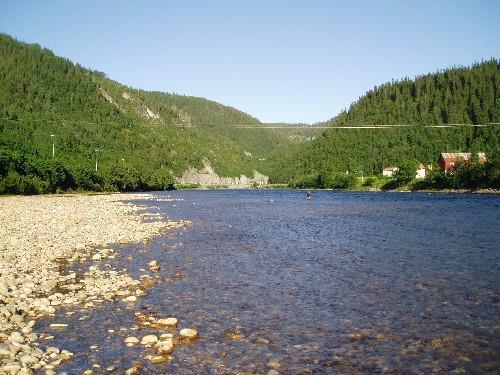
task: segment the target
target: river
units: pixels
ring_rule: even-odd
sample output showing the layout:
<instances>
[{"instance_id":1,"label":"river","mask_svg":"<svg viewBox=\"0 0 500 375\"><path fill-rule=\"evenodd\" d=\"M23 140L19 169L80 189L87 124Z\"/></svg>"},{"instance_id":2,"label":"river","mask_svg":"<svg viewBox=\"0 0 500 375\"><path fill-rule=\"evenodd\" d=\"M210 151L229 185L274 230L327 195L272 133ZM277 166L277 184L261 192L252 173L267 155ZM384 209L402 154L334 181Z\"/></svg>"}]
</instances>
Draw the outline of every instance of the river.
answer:
<instances>
[{"instance_id":1,"label":"river","mask_svg":"<svg viewBox=\"0 0 500 375\"><path fill-rule=\"evenodd\" d=\"M265 373L269 371L283 373L493 373L500 368L500 196L491 195L314 191L312 200L306 200L305 191L271 190L218 190L214 191L178 191L152 194L158 199L141 201L147 211L172 219L193 221L186 228L176 229L148 244L125 244L113 246L121 255L112 265L136 278L148 271L148 261L157 260L162 270L154 276L159 281L133 305L118 301L93 309L78 310L70 316L61 308L57 316L41 319L37 324L37 332L49 332L48 324L63 320L71 325L65 332L55 332L51 344L77 353L72 360L61 365L58 370L70 374L82 372L95 364L94 373L106 373L106 367L111 366L119 373L137 363L141 364L143 373ZM137 327L136 312L156 316L173 316L179 319L179 327L197 328L200 337L189 344L176 345L170 361L156 366L144 358L147 353L142 346L125 347L124 339L135 325L134 334L139 337L159 330L146 327Z\"/></svg>"}]
</instances>

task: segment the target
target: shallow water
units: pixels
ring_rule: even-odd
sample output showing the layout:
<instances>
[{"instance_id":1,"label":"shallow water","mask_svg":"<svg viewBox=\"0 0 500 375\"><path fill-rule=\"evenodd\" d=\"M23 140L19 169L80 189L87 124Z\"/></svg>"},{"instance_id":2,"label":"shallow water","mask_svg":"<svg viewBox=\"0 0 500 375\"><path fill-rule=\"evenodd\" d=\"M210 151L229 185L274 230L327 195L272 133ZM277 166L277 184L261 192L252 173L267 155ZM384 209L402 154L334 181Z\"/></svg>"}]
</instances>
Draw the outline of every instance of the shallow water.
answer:
<instances>
[{"instance_id":1,"label":"shallow water","mask_svg":"<svg viewBox=\"0 0 500 375\"><path fill-rule=\"evenodd\" d=\"M98 364L95 373L104 372L107 366L115 365L118 373L140 362L144 373L226 373L249 372L264 373L273 367L282 373L448 373L453 372L480 373L500 371L500 196L410 193L364 193L319 191L307 202L304 191L180 191L154 194L157 200L141 201L152 213L158 212L172 219L193 221L187 228L175 230L149 244L115 245L122 255L110 264L136 277L148 273L159 280L136 304L108 303L94 310L79 311L68 318L62 308L57 316L40 320L36 330L56 336L47 344L65 348L77 354L73 360L58 368L73 375ZM142 327L135 331L118 331L138 324L133 314L138 311L160 317L173 316L179 318L179 327L196 327L201 337L191 344L176 346L171 361L161 365L153 365L143 357L149 353L140 346L126 348L123 339L131 334L140 337L159 330ZM65 321L71 327L62 332L50 331L49 323ZM147 263L157 259L162 269L157 275L149 272ZM181 200L164 201L167 196Z\"/></svg>"}]
</instances>

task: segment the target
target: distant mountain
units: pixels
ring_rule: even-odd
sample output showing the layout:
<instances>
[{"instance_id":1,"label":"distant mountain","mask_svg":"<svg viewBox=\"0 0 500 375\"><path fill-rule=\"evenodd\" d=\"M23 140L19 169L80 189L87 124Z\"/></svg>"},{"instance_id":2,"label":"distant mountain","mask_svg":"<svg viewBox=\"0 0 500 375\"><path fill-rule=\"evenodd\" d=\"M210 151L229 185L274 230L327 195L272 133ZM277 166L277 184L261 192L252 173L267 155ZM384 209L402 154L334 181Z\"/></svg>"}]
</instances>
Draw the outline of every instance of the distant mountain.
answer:
<instances>
[{"instance_id":1,"label":"distant mountain","mask_svg":"<svg viewBox=\"0 0 500 375\"><path fill-rule=\"evenodd\" d=\"M122 190L163 189L171 187L178 181L189 183L189 176L216 181L249 181L238 177L245 175L251 177L257 171L271 177L271 182L324 181L332 176L348 173L379 174L385 166L396 166L406 161L434 163L442 151L480 151L495 155L500 149L500 126L431 128L425 126L446 123L484 124L500 122L500 104L498 100L499 61L495 59L476 64L469 68L453 68L415 78L390 82L374 88L333 119L313 126L299 127L287 124L263 124L250 115L207 99L131 88L109 79L104 73L84 68L37 45L20 42L7 35L0 34L0 192L33 193L72 189L97 190ZM373 129L350 128L356 125L374 125ZM408 127L387 127L391 124L413 125Z\"/></svg>"},{"instance_id":2,"label":"distant mountain","mask_svg":"<svg viewBox=\"0 0 500 375\"><path fill-rule=\"evenodd\" d=\"M500 149L500 126L494 125L481 127L461 126L446 128L429 128L424 126L455 123L468 124L500 123L499 85L500 81L500 61L493 59L467 68L463 67L444 70L438 73L424 75L413 80L407 79L384 84L369 91L346 110L325 124L332 127L312 142L305 144L282 160L276 160L276 170L279 175L275 176L278 181L319 180L328 176L341 173L362 173L370 175L379 174L385 166L399 165L406 160L420 161L427 163L437 162L440 152L449 151L482 151L488 153L498 153ZM360 125L375 125L374 129L348 128ZM406 127L383 127L384 124L418 125Z\"/></svg>"},{"instance_id":3,"label":"distant mountain","mask_svg":"<svg viewBox=\"0 0 500 375\"><path fill-rule=\"evenodd\" d=\"M220 176L252 176L254 169L268 174L270 167L265 161L269 153L277 146L290 144L289 139L270 129L260 130L261 124L258 120L238 110L206 99L158 92L151 92L130 88L108 79L104 73L88 70L37 45L23 43L0 33L0 190L32 192L82 188L91 190L108 189L130 190L141 189L160 189L173 185L175 177L179 177L190 168L203 168L208 162ZM95 172L96 159L99 168Z\"/></svg>"},{"instance_id":4,"label":"distant mountain","mask_svg":"<svg viewBox=\"0 0 500 375\"><path fill-rule=\"evenodd\" d=\"M437 73L420 76L413 80L406 78L400 81L393 81L374 88L368 92L357 101L351 105L348 111L344 111L328 123L339 125L364 124L420 124L424 125L458 123L481 124L500 121L500 112L499 93L500 75L499 71L500 61L495 59L475 64L471 67L462 67L447 69Z\"/></svg>"}]
</instances>

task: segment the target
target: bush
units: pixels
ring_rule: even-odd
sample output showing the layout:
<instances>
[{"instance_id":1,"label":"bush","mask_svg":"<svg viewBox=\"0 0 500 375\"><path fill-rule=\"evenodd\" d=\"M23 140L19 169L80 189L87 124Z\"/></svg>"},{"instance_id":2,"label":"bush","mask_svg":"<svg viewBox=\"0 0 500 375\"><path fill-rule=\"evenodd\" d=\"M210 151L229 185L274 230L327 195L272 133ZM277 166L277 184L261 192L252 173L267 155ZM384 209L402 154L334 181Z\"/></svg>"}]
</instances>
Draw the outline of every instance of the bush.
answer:
<instances>
[{"instance_id":1,"label":"bush","mask_svg":"<svg viewBox=\"0 0 500 375\"><path fill-rule=\"evenodd\" d=\"M356 184L357 179L354 175L350 174L351 175L343 174L336 174L326 179L325 178L324 188L338 189L348 189L353 188Z\"/></svg>"},{"instance_id":2,"label":"bush","mask_svg":"<svg viewBox=\"0 0 500 375\"><path fill-rule=\"evenodd\" d=\"M368 177L363 184L363 186L370 187L374 186L374 185L376 181L377 180L373 177Z\"/></svg>"},{"instance_id":3,"label":"bush","mask_svg":"<svg viewBox=\"0 0 500 375\"><path fill-rule=\"evenodd\" d=\"M18 194L22 194L24 189L23 188L23 184L21 176L16 172L14 171L9 171L5 177L2 182L3 192L3 193Z\"/></svg>"},{"instance_id":4,"label":"bush","mask_svg":"<svg viewBox=\"0 0 500 375\"><path fill-rule=\"evenodd\" d=\"M323 187L320 185L322 185L320 180L319 175L309 175L307 176L303 176L299 179L293 180L289 183L289 186L293 188L308 188Z\"/></svg>"},{"instance_id":5,"label":"bush","mask_svg":"<svg viewBox=\"0 0 500 375\"><path fill-rule=\"evenodd\" d=\"M395 180L396 180L398 185L400 186L409 182L410 182L415 179L416 176L417 164L416 162L408 160L402 162L400 166L398 167L399 169L394 175Z\"/></svg>"},{"instance_id":6,"label":"bush","mask_svg":"<svg viewBox=\"0 0 500 375\"><path fill-rule=\"evenodd\" d=\"M88 169L80 166L76 166L71 169L71 175L74 182L75 187L80 190L95 191L102 191L102 178L98 175L97 175L93 169Z\"/></svg>"},{"instance_id":7,"label":"bush","mask_svg":"<svg viewBox=\"0 0 500 375\"><path fill-rule=\"evenodd\" d=\"M23 182L22 186L23 194L28 195L41 194L50 193L50 187L48 182L41 179L41 177L28 175L22 178Z\"/></svg>"}]
</instances>

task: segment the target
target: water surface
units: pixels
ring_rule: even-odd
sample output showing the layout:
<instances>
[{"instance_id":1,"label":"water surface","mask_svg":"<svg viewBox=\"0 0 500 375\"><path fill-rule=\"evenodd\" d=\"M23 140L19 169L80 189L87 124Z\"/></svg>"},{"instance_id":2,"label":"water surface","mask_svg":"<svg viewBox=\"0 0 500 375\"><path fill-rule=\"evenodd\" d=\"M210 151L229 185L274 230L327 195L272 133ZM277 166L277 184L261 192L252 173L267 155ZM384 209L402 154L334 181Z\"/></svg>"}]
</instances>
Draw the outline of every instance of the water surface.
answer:
<instances>
[{"instance_id":1,"label":"water surface","mask_svg":"<svg viewBox=\"0 0 500 375\"><path fill-rule=\"evenodd\" d=\"M113 364L120 372L136 363L142 363L144 373L229 373L246 372L265 373L273 368L282 373L494 373L500 370L500 251L500 196L462 194L314 192L312 201L306 201L304 191L238 191L180 191L154 194L156 200L140 202L152 213L158 212L171 219L193 221L187 228L177 229L146 244L116 245L122 256L111 264L119 269L124 268L135 278L147 272L159 280L135 305L114 302L67 317L62 309L59 316L40 321L37 327L40 332L48 331L48 323L63 320L70 323L70 329L55 336L52 343L79 354L59 368L70 373L80 372L97 363L96 373ZM123 331L137 324L134 314L138 311L156 316L176 316L180 327L196 327L201 335L193 344L177 346L169 363L155 366L143 358L148 354L142 347L125 348L123 338L129 335L141 336L159 331L142 327L136 331ZM152 275L146 264L154 259L160 263L161 273ZM166 201L168 195L176 201Z\"/></svg>"}]
</instances>

